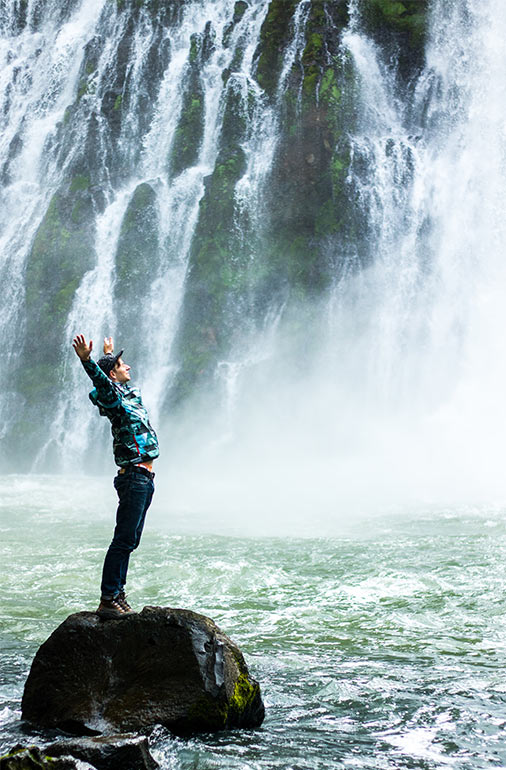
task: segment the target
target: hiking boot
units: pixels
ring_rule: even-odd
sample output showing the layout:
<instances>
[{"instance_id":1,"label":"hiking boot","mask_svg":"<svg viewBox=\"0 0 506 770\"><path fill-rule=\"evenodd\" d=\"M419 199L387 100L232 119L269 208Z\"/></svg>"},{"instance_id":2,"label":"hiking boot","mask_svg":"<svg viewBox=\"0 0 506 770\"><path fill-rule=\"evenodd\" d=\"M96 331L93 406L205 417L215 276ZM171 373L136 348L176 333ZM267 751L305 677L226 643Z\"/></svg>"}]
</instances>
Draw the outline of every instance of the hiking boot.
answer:
<instances>
[{"instance_id":1,"label":"hiking boot","mask_svg":"<svg viewBox=\"0 0 506 770\"><path fill-rule=\"evenodd\" d=\"M96 612L101 618L119 618L124 617L128 614L128 610L126 610L118 600L119 596L111 599L105 598L101 598L100 604Z\"/></svg>"},{"instance_id":2,"label":"hiking boot","mask_svg":"<svg viewBox=\"0 0 506 770\"><path fill-rule=\"evenodd\" d=\"M125 612L129 613L134 612L128 602L124 591L121 591L115 598L115 600L122 608Z\"/></svg>"}]
</instances>

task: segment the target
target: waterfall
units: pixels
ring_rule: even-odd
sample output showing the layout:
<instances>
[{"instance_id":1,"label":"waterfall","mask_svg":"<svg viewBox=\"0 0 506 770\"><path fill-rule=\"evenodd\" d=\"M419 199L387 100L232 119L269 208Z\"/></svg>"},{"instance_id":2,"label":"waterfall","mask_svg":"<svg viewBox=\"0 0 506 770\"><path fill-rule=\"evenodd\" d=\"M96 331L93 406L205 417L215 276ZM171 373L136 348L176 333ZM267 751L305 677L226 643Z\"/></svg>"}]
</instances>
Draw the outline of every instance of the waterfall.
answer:
<instances>
[{"instance_id":1,"label":"waterfall","mask_svg":"<svg viewBox=\"0 0 506 770\"><path fill-rule=\"evenodd\" d=\"M98 354L103 334L114 334L133 370L173 462L218 474L223 467L264 467L265 473L284 457L280 484L358 488L364 475L376 489L394 489L398 473L423 493L450 491L465 477L472 494L501 489L500 440L505 424L501 387L504 371L501 341L505 179L505 124L502 40L506 16L498 0L428 2L424 57L408 54L407 26L387 27L392 17L369 17L372 7L360 0L334 5L302 0L281 6L267 0L190 0L158 6L155 0L51 3L8 1L2 18L0 56L2 206L0 212L2 332L2 435L9 443L20 438L20 450L35 469L100 468L108 439L86 399L87 383L69 344L78 330L92 337Z\"/></svg>"},{"instance_id":2,"label":"waterfall","mask_svg":"<svg viewBox=\"0 0 506 770\"><path fill-rule=\"evenodd\" d=\"M207 453L203 467L217 477L226 466L231 499L241 499L241 488L254 490L255 509L307 510L308 506L332 511L339 502L347 506L384 500L480 499L504 494L501 445L506 426L502 389L506 369L502 349L503 288L506 277L501 245L504 239L505 163L504 53L501 44L506 15L498 3L475 4L457 1L432 3L424 68L407 83L387 52L364 31L359 4L351 3L351 20L341 39L342 55L352 63L356 121L348 136L350 159L345 181L346 197L354 204L361 235L350 245L337 238L329 241L335 275L327 299L297 309L303 329L277 317L270 335L242 365L225 365L221 372L229 400L234 404L235 440L225 463ZM218 509L224 502L210 480L210 496L216 495ZM190 487L183 485L181 506Z\"/></svg>"},{"instance_id":3,"label":"waterfall","mask_svg":"<svg viewBox=\"0 0 506 770\"><path fill-rule=\"evenodd\" d=\"M144 392L154 420L158 422L160 406L175 366L170 357L187 267L189 249L203 192L203 179L213 170L218 150L218 139L224 105L224 86L221 74L230 64L242 35L251 41L256 40L264 9L261 4L247 12L235 28L226 48L220 43L231 14L231 2L190 3L182 12L177 27L170 36L170 60L162 80L148 131L142 136L138 133L124 139L125 150L131 154L132 143L141 142L142 149L136 166L132 163L127 185L111 190L109 204L97 222L96 251L98 264L83 280L83 284L76 294L66 333L68 349L76 328L109 329L114 333L117 312L111 311L118 299L114 293L114 261L127 208L140 185L149 184L156 194L157 226L157 258L147 266L149 274L141 304L128 310L135 331L131 338L139 346L135 358L136 367L143 375ZM212 36L209 54L198 75L203 95L203 133L194 165L175 175L167 175L167 160L175 141L191 64L192 44L196 36ZM93 418L78 383L83 374L74 367L71 377L70 397L60 405L54 430L41 454L43 458L46 447L57 440L64 463L69 467L84 450ZM138 63L148 54L153 31L146 18L146 28L141 26L135 40L136 51L132 59L135 71L130 87L134 94L142 90L143 67ZM252 53L250 43L237 78L247 81L250 76ZM76 451L72 452L74 436L81 436ZM109 44L112 50L117 46L113 38ZM135 106L129 114L137 115Z\"/></svg>"},{"instance_id":4,"label":"waterfall","mask_svg":"<svg viewBox=\"0 0 506 770\"><path fill-rule=\"evenodd\" d=\"M504 53L500 42L506 16L500 3L435 2L432 7L425 68L415 83L401 87L396 69L375 43L361 32L359 13L343 36L343 44L352 59L360 87L358 128L351 140L351 159L347 180L349 193L363 213L367 234L367 265L360 273L338 279L328 308L329 332L323 360L326 371L336 378L338 398L352 414L353 443L362 430L361 450L367 472L379 467L385 481L395 487L403 474L426 495L487 495L502 491L501 440L506 424L501 390L505 372L501 327L503 286L506 279L500 245L504 239L505 163Z\"/></svg>"},{"instance_id":5,"label":"waterfall","mask_svg":"<svg viewBox=\"0 0 506 770\"><path fill-rule=\"evenodd\" d=\"M35 302L43 302L41 280L33 297L28 296L25 277L32 261L37 263L61 236L50 218L60 200L71 201L73 215L80 226L77 195L87 196L88 220L74 233L74 239L85 240L86 262L74 267L73 296L60 337L50 341L59 348L51 358L57 370L54 384L61 394L47 394L53 413L34 467L56 464L70 469L98 439L98 429L83 395L82 372L76 367L70 343L77 328L92 336L99 353L101 333L128 333L129 361L134 358L155 422L177 364L170 358L188 264L188 255L206 179L215 167L227 98L235 90L246 89L239 99L261 99L260 89L252 80L253 56L268 3L235 3L231 0L170 4L162 15L134 5L133 10L122 3L72 3L63 21L57 7L38 8L38 23L31 19L37 7L29 2L25 19L18 4L11 0L3 45L2 95L6 129L2 141L3 175L2 244L8 257L4 263L2 336L13 343L3 354L3 374L13 386L2 393L2 411L15 417L19 396L13 370L19 376L20 329L29 333L23 311L36 315ZM117 265L123 258L127 218L143 217L146 197L153 222L142 244L147 253L133 294L118 285ZM200 135L186 138L180 128L188 100L202 112L186 130ZM50 231L35 257L33 243L46 228ZM30 383L27 398L38 398L38 385ZM249 183L251 196L259 182ZM41 367L36 379L49 373ZM189 152L183 141L195 145ZM242 208L251 208L243 196Z\"/></svg>"},{"instance_id":6,"label":"waterfall","mask_svg":"<svg viewBox=\"0 0 506 770\"><path fill-rule=\"evenodd\" d=\"M23 315L25 298L24 271L27 253L48 202L56 187L60 172L54 153L48 152L48 143L72 98L83 54L83 39L92 33L104 5L103 0L85 3L69 18L65 18L65 8L59 3L47 3L43 14L40 3L30 0L25 6L24 19L19 18L21 4L10 2L2 19L2 36L0 40L0 91L1 117L0 161L2 180L0 216L0 244L2 256L0 267L0 301L2 309L0 328L3 341L0 374L5 385L12 382L12 370L18 378L23 377L18 356L25 322ZM2 396L2 435L6 435L14 414L15 403L19 407L19 400L4 388Z\"/></svg>"}]
</instances>

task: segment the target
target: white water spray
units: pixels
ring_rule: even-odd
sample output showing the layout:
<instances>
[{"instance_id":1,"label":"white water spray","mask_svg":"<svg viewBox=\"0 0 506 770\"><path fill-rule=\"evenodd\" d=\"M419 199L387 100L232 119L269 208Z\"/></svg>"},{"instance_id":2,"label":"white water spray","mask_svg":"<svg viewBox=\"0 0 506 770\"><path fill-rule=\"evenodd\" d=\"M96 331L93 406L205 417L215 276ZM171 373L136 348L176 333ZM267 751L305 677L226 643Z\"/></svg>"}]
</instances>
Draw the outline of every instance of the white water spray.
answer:
<instances>
[{"instance_id":1,"label":"white water spray","mask_svg":"<svg viewBox=\"0 0 506 770\"><path fill-rule=\"evenodd\" d=\"M366 266L353 274L338 275L329 302L320 313L317 363L306 370L283 372L284 326L263 365L242 372L242 388L238 387L236 369L227 364L224 371L235 405L235 442L226 458L205 454L204 461L188 473L187 484L177 485L173 494L180 506L196 509L202 505L222 509L300 513L352 511L393 503L505 499L503 444L506 426L503 386L506 376L503 336L506 271L502 252L506 234L506 118L504 33L506 29L506 8L494 0L476 7L471 1L437 2L432 7L426 65L407 102L390 62L383 61L380 49L363 34L356 15L343 38L343 48L351 58L360 90L358 126L350 140L352 159L346 185L363 213L369 257ZM205 492L195 493L189 477L204 479Z\"/></svg>"}]
</instances>

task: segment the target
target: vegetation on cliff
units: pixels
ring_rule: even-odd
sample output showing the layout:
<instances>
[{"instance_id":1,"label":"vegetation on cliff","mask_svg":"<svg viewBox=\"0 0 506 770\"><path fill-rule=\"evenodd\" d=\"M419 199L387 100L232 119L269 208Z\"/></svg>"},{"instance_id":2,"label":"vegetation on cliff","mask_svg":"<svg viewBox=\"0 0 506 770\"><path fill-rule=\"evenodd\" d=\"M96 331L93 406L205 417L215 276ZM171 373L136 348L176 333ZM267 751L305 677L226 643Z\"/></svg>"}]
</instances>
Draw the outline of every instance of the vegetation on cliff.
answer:
<instances>
[{"instance_id":1,"label":"vegetation on cliff","mask_svg":"<svg viewBox=\"0 0 506 770\"><path fill-rule=\"evenodd\" d=\"M401 74L408 79L423 65L427 23L428 0L371 0L361 0L360 11L366 31L381 45L390 51L394 50Z\"/></svg>"},{"instance_id":2,"label":"vegetation on cliff","mask_svg":"<svg viewBox=\"0 0 506 770\"><path fill-rule=\"evenodd\" d=\"M76 175L70 182L54 194L35 236L27 262L25 275L26 331L24 358L30 361L30 366L20 379L21 392L26 396L44 398L54 386L55 375L60 359L60 352L67 320L75 293L85 272L93 265L93 199L89 189L89 178L83 175Z\"/></svg>"},{"instance_id":3,"label":"vegetation on cliff","mask_svg":"<svg viewBox=\"0 0 506 770\"><path fill-rule=\"evenodd\" d=\"M346 184L350 161L349 139L357 117L357 84L352 64L342 45L342 33L349 21L348 0L271 0L265 5L255 52L248 37L255 8L245 0L236 0L225 22L206 21L183 42L187 49L177 127L170 147L163 150L161 187L199 162L206 121L206 77L223 86L219 111L219 135L215 162L206 179L191 247L177 334L171 353L178 375L169 401L183 402L200 383L211 384L218 362L231 359L242 337L260 327L271 307L289 308L322 295L335 279L340 254L359 240L361 223ZM107 33L94 35L86 42L74 93L46 148L55 156L61 179L41 216L26 263L26 342L20 357L25 374L15 373L16 387L27 406L13 430L29 435L34 411L54 392L61 370L63 336L75 293L86 271L94 265L95 221L119 190L129 189L133 179L143 179L145 142L173 53L173 31L185 16L189 3L157 0L113 0L102 20ZM154 263L161 263L160 220L157 197L160 182L147 178L135 189L122 224L115 257L114 293L119 329L128 329L131 310L148 291ZM357 0L358 19L406 90L423 63L428 0ZM237 190L246 173L255 176L250 164L255 142L261 143L264 120L272 123L273 160L257 192L255 212ZM11 183L12 167L23 145L22 131L12 139L8 162L0 172L6 185ZM141 29L148 30L142 55L136 47ZM26 24L26 6L20 5L19 26ZM243 65L247 55L254 63L247 77ZM35 341L43 335L47 349L41 351ZM222 45L221 58L212 56Z\"/></svg>"}]
</instances>

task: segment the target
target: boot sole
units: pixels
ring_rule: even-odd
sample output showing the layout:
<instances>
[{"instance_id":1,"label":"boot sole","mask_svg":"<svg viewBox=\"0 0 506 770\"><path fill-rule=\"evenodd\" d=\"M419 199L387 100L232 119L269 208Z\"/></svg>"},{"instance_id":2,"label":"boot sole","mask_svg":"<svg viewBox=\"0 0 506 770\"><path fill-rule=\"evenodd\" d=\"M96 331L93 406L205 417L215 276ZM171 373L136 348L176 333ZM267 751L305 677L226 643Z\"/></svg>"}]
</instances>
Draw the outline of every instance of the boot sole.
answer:
<instances>
[{"instance_id":1,"label":"boot sole","mask_svg":"<svg viewBox=\"0 0 506 770\"><path fill-rule=\"evenodd\" d=\"M104 609L102 610L97 610L96 613L99 617L106 619L120 619L132 613L126 612L122 613L111 609Z\"/></svg>"}]
</instances>

